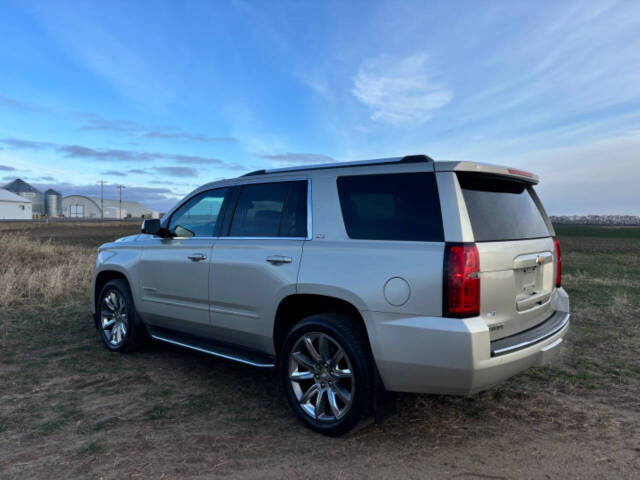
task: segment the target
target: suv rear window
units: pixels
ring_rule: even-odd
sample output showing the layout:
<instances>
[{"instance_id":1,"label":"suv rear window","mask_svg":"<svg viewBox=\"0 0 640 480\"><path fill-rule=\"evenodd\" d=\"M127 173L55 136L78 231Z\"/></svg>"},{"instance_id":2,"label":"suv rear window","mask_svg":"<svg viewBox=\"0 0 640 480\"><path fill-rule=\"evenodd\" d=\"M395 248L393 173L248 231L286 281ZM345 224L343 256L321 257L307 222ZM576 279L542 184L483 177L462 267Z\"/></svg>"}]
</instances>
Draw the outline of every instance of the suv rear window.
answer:
<instances>
[{"instance_id":1,"label":"suv rear window","mask_svg":"<svg viewBox=\"0 0 640 480\"><path fill-rule=\"evenodd\" d=\"M438 193L434 174L429 172L416 173L362 175L338 177L337 182L340 202L345 226L348 236L353 239L414 241L443 241L443 230Z\"/></svg>"},{"instance_id":2,"label":"suv rear window","mask_svg":"<svg viewBox=\"0 0 640 480\"><path fill-rule=\"evenodd\" d=\"M516 240L549 237L550 233L543 214L537 206L534 200L535 193L531 185L515 180L502 177L484 174L458 172L457 174L469 215L475 240L479 242L486 241Z\"/></svg>"}]
</instances>

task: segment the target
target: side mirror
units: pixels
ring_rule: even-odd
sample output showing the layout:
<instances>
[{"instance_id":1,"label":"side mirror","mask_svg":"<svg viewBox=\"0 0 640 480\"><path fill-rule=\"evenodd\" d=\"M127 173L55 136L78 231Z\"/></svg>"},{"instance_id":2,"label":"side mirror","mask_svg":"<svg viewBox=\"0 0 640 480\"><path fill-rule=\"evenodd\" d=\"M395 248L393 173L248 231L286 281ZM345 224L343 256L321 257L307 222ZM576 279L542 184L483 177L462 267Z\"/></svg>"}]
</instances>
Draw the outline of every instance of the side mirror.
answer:
<instances>
[{"instance_id":1,"label":"side mirror","mask_svg":"<svg viewBox=\"0 0 640 480\"><path fill-rule=\"evenodd\" d=\"M142 223L141 229L141 233L145 234L158 235L161 229L160 219L145 219Z\"/></svg>"}]
</instances>

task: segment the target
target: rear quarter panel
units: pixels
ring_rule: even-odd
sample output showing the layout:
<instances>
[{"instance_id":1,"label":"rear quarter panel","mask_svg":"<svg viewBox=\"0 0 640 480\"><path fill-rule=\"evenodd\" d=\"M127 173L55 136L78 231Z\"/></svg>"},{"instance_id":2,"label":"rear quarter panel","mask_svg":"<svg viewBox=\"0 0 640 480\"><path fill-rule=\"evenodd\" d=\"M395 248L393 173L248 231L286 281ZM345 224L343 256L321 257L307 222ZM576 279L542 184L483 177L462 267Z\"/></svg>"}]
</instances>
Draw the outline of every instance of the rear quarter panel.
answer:
<instances>
[{"instance_id":1,"label":"rear quarter panel","mask_svg":"<svg viewBox=\"0 0 640 480\"><path fill-rule=\"evenodd\" d=\"M313 239L304 243L298 282L298 293L327 295L343 299L351 303L362 312L374 350L376 326L369 323L374 316L367 312L385 312L403 317L418 316L440 316L442 312L442 277L444 242L418 242L355 240L349 239L344 226L339 201L336 180L337 176L334 172L317 173L312 177L313 191ZM391 304L385 296L385 286L389 280L399 278L400 291L404 282L408 287L408 298L402 302L390 295L396 304ZM358 171L357 174L390 173L377 168ZM397 167L391 172L399 173Z\"/></svg>"}]
</instances>

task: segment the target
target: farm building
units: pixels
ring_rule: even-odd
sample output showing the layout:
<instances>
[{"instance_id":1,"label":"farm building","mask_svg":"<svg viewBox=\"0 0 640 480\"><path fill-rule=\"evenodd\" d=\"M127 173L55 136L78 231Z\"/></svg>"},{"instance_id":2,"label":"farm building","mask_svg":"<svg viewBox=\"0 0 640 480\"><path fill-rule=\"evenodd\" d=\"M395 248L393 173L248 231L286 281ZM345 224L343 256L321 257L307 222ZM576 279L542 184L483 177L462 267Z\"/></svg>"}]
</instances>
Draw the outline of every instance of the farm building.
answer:
<instances>
[{"instance_id":1,"label":"farm building","mask_svg":"<svg viewBox=\"0 0 640 480\"><path fill-rule=\"evenodd\" d=\"M17 179L1 188L27 199L31 201L32 211L32 215L45 215L44 200L44 196L42 192L29 184L20 179Z\"/></svg>"},{"instance_id":2,"label":"farm building","mask_svg":"<svg viewBox=\"0 0 640 480\"><path fill-rule=\"evenodd\" d=\"M60 217L62 214L61 207L62 209L62 197L60 193L52 189L47 189L44 194L45 215L48 217Z\"/></svg>"},{"instance_id":3,"label":"farm building","mask_svg":"<svg viewBox=\"0 0 640 480\"><path fill-rule=\"evenodd\" d=\"M146 208L138 202L124 201L120 204L119 200L109 199L102 200L104 208L104 216L101 214L101 198L90 197L79 195L70 195L62 198L62 215L66 217L75 218L113 219L124 218L158 218L159 215L157 211L152 211Z\"/></svg>"},{"instance_id":4,"label":"farm building","mask_svg":"<svg viewBox=\"0 0 640 480\"><path fill-rule=\"evenodd\" d=\"M32 220L32 202L28 199L13 193L5 189L0 189L0 220Z\"/></svg>"}]
</instances>

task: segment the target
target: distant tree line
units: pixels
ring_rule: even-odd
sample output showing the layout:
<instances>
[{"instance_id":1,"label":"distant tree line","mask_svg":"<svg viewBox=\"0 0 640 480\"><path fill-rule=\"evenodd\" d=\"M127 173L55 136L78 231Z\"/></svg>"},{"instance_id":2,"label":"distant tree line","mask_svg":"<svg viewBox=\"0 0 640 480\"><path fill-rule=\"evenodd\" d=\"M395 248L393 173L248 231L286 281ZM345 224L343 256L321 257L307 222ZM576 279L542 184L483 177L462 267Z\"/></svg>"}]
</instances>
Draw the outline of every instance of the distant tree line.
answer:
<instances>
[{"instance_id":1,"label":"distant tree line","mask_svg":"<svg viewBox=\"0 0 640 480\"><path fill-rule=\"evenodd\" d=\"M552 223L557 224L590 225L605 225L628 226L640 226L640 216L626 215L571 215L569 216L550 216Z\"/></svg>"}]
</instances>

